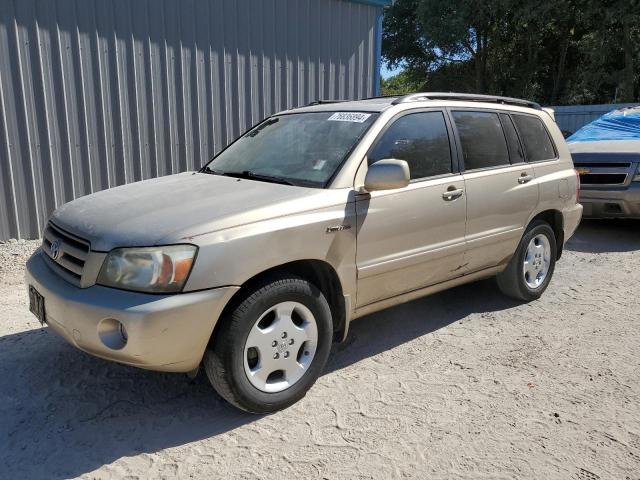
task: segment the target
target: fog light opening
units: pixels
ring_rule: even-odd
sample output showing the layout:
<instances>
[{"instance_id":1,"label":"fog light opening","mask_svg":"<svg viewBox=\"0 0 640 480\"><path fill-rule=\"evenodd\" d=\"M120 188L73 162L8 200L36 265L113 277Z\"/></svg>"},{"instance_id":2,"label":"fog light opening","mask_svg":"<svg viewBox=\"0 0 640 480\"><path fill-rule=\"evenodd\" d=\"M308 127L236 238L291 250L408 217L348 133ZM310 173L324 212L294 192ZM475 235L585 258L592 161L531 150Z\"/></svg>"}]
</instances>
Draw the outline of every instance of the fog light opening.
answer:
<instances>
[{"instance_id":1,"label":"fog light opening","mask_svg":"<svg viewBox=\"0 0 640 480\"><path fill-rule=\"evenodd\" d=\"M606 203L605 206L605 211L608 213L622 213L623 211L621 205L620 205L616 203Z\"/></svg>"},{"instance_id":2,"label":"fog light opening","mask_svg":"<svg viewBox=\"0 0 640 480\"><path fill-rule=\"evenodd\" d=\"M98 325L98 335L103 344L108 348L115 350L119 350L125 347L128 341L128 334L123 324L116 319L108 318L102 320Z\"/></svg>"}]
</instances>

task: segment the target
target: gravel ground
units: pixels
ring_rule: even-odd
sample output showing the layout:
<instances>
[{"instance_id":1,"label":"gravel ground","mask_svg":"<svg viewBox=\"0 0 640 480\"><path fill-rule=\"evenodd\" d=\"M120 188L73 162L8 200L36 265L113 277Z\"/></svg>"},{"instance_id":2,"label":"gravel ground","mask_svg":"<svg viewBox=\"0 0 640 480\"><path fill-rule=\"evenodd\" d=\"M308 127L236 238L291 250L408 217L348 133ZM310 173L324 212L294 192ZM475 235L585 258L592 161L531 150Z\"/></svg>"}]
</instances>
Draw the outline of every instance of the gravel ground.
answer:
<instances>
[{"instance_id":1,"label":"gravel ground","mask_svg":"<svg viewBox=\"0 0 640 480\"><path fill-rule=\"evenodd\" d=\"M202 377L190 383L185 376L144 371L102 361L74 349L44 328L29 314L22 282L24 261L38 242L0 244L0 477L7 478L230 478L507 478L640 479L640 223L623 222L584 223L566 250L548 290L541 300L523 305L501 297L492 281L479 282L390 309L354 322L347 344L336 346L326 371L303 401L283 412L262 417L243 414L224 404Z\"/></svg>"}]
</instances>

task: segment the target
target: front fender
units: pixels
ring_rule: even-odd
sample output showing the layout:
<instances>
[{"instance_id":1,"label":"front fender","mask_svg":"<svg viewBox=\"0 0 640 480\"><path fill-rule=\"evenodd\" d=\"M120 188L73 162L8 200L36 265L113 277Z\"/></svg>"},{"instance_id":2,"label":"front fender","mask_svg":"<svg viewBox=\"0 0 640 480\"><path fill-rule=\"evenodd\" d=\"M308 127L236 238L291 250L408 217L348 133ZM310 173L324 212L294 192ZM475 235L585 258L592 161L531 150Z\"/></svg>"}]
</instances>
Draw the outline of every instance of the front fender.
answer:
<instances>
[{"instance_id":1,"label":"front fender","mask_svg":"<svg viewBox=\"0 0 640 480\"><path fill-rule=\"evenodd\" d=\"M356 253L356 237L355 204L352 200L336 205L265 220L192 237L187 240L199 246L198 256L185 288L185 292L231 285L241 285L259 273L297 260L320 260L329 263L337 272L345 295L355 295L356 275L355 257Z\"/></svg>"}]
</instances>

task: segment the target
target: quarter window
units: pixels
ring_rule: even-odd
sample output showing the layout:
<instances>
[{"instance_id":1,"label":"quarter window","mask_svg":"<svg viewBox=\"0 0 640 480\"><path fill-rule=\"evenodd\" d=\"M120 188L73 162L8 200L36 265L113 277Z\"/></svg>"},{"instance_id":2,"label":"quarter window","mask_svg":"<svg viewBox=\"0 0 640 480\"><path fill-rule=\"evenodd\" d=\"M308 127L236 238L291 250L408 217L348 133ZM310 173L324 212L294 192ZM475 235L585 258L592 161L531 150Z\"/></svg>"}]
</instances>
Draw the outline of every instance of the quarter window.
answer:
<instances>
[{"instance_id":1,"label":"quarter window","mask_svg":"<svg viewBox=\"0 0 640 480\"><path fill-rule=\"evenodd\" d=\"M541 120L534 116L528 115L514 114L513 117L523 142L527 157L527 160L531 162L536 161L548 160L556 158L556 154L552 143L548 133Z\"/></svg>"},{"instance_id":2,"label":"quarter window","mask_svg":"<svg viewBox=\"0 0 640 480\"><path fill-rule=\"evenodd\" d=\"M451 155L449 138L443 112L423 112L405 115L394 122L384 133L367 157L369 165L379 160L392 158L406 161L409 166L411 179L415 179L451 173Z\"/></svg>"},{"instance_id":3,"label":"quarter window","mask_svg":"<svg viewBox=\"0 0 640 480\"><path fill-rule=\"evenodd\" d=\"M497 113L473 111L455 111L453 115L459 135L464 158L465 170L470 170L507 165L510 165L509 155L505 138Z\"/></svg>"}]
</instances>

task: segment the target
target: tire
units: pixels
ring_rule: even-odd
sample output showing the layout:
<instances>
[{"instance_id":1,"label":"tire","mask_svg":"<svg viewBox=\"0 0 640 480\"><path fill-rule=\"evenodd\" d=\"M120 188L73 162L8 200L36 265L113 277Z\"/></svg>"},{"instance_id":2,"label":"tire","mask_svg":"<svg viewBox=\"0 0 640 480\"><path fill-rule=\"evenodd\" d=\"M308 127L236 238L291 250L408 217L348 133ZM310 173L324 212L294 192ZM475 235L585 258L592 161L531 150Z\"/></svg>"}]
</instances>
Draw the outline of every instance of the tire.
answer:
<instances>
[{"instance_id":1,"label":"tire","mask_svg":"<svg viewBox=\"0 0 640 480\"><path fill-rule=\"evenodd\" d=\"M264 414L283 409L303 398L322 372L330 352L333 335L333 326L330 308L326 299L317 287L302 278L289 276L271 279L249 290L222 321L204 357L204 367L211 384L222 397L234 406L251 413ZM314 334L313 322L315 322L315 343Z\"/></svg>"},{"instance_id":2,"label":"tire","mask_svg":"<svg viewBox=\"0 0 640 480\"><path fill-rule=\"evenodd\" d=\"M538 299L545 291L554 273L557 254L557 245L554 231L548 223L537 220L530 224L521 240L515 253L505 270L497 275L497 282L500 290L506 295L515 299L527 302ZM534 242L533 253L542 254L542 264L536 263L537 259L529 257L529 262L525 266L525 261L531 252L528 247ZM548 250L544 248L545 237L548 246ZM536 277L536 271L539 275L545 271L544 275Z\"/></svg>"}]
</instances>

